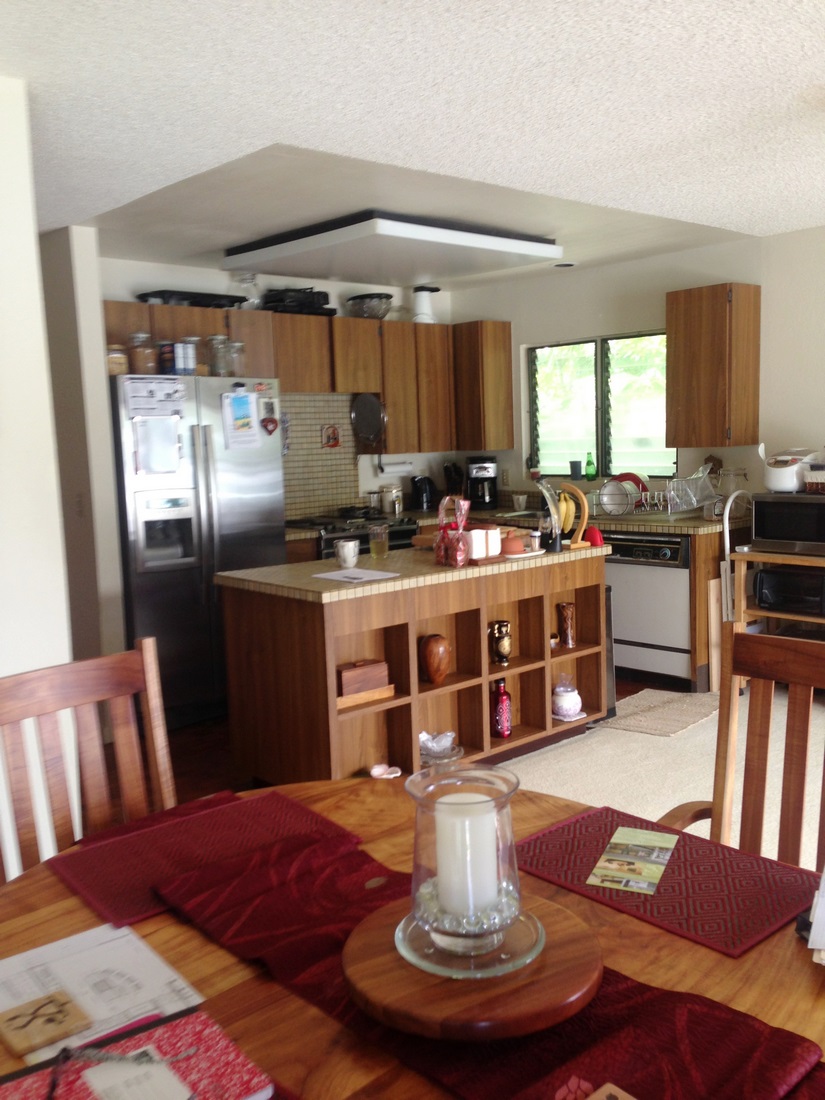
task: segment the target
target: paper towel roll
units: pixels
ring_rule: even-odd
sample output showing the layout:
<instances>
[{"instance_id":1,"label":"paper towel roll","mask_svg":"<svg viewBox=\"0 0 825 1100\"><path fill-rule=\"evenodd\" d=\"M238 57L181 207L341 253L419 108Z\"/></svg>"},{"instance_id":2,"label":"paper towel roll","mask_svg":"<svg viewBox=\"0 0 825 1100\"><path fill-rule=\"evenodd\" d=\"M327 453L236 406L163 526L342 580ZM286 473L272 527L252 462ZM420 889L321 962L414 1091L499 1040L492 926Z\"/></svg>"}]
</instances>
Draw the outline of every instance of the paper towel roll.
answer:
<instances>
[{"instance_id":1,"label":"paper towel roll","mask_svg":"<svg viewBox=\"0 0 825 1100\"><path fill-rule=\"evenodd\" d=\"M413 462L390 462L379 464L379 471L388 475L398 475L411 473L413 469Z\"/></svg>"}]
</instances>

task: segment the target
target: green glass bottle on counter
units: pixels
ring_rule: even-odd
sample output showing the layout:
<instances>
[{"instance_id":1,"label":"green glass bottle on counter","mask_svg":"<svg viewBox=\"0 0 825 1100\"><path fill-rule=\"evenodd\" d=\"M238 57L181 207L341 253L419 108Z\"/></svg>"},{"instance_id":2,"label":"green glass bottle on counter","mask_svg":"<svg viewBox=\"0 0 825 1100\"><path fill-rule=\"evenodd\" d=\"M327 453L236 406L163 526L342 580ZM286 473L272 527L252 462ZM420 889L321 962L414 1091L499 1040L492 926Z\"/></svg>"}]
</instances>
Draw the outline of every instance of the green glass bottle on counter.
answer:
<instances>
[{"instance_id":1,"label":"green glass bottle on counter","mask_svg":"<svg viewBox=\"0 0 825 1100\"><path fill-rule=\"evenodd\" d=\"M592 481L596 479L597 475L597 468L593 458L592 452L587 452L585 468L585 477L587 481Z\"/></svg>"}]
</instances>

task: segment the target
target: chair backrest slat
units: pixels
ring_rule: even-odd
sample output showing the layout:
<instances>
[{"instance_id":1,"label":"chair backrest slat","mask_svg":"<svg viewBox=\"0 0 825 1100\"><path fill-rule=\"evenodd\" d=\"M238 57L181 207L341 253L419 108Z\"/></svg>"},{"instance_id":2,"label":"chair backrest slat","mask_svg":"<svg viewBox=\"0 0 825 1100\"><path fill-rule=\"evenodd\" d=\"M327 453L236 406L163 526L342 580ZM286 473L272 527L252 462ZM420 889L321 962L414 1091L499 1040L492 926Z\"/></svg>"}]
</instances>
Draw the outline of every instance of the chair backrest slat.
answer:
<instances>
[{"instance_id":1,"label":"chair backrest slat","mask_svg":"<svg viewBox=\"0 0 825 1100\"><path fill-rule=\"evenodd\" d=\"M752 680L749 704L743 785L743 799L739 846L742 850L758 854L761 850L764 821L764 810L770 737L771 718L773 705L773 684L767 681Z\"/></svg>"},{"instance_id":2,"label":"chair backrest slat","mask_svg":"<svg viewBox=\"0 0 825 1100\"><path fill-rule=\"evenodd\" d=\"M56 713L45 713L38 718L40 755L45 776L50 815L55 834L58 851L71 845L74 840L74 831L72 822L68 784L67 766L64 754L59 721Z\"/></svg>"},{"instance_id":3,"label":"chair backrest slat","mask_svg":"<svg viewBox=\"0 0 825 1100\"><path fill-rule=\"evenodd\" d=\"M74 710L77 730L78 759L84 816L84 827L90 834L113 824L113 804L103 744L99 703L83 703Z\"/></svg>"},{"instance_id":4,"label":"chair backrest slat","mask_svg":"<svg viewBox=\"0 0 825 1100\"><path fill-rule=\"evenodd\" d=\"M807 763L813 700L813 687L792 682L788 688L788 700L785 739L785 748L778 848L778 858L784 862L798 863L801 857Z\"/></svg>"},{"instance_id":5,"label":"chair backrest slat","mask_svg":"<svg viewBox=\"0 0 825 1100\"><path fill-rule=\"evenodd\" d=\"M714 798L715 836L730 844L726 809L730 805L736 737L739 686L747 681L749 694L739 847L746 852L762 853L762 846L771 738L777 736L774 701L776 684L787 685L787 714L784 733L777 859L797 865L801 858L805 812L805 787L815 690L825 690L825 642L805 638L737 632L730 627L724 642L730 649L729 713L720 711L720 720ZM825 765L819 795L819 818L817 824L817 869L821 871L825 860Z\"/></svg>"},{"instance_id":6,"label":"chair backrest slat","mask_svg":"<svg viewBox=\"0 0 825 1100\"><path fill-rule=\"evenodd\" d=\"M134 703L131 696L118 696L110 700L110 712L112 721L116 760L124 820L129 821L146 815L149 811L144 769L137 732Z\"/></svg>"},{"instance_id":7,"label":"chair backrest slat","mask_svg":"<svg viewBox=\"0 0 825 1100\"><path fill-rule=\"evenodd\" d=\"M39 852L32 797L28 781L28 767L23 740L23 727L20 721L6 723L2 725L4 762L8 780L12 817L16 826L16 836L23 868L36 864L39 860Z\"/></svg>"},{"instance_id":8,"label":"chair backrest slat","mask_svg":"<svg viewBox=\"0 0 825 1100\"><path fill-rule=\"evenodd\" d=\"M155 639L137 639L134 650L0 678L0 731L13 820L17 832L23 870L49 855L38 848L35 815L42 796L33 799L29 764L23 738L33 738L42 764L43 797L54 828L58 852L74 842L70 794L75 769L66 765L62 711L70 715L75 738L84 834L89 834L120 820L128 821L177 804L164 715ZM100 708L105 708L112 736L113 767L108 763ZM138 726L135 696L139 699L143 728ZM111 790L112 771L117 778L117 791Z\"/></svg>"}]
</instances>

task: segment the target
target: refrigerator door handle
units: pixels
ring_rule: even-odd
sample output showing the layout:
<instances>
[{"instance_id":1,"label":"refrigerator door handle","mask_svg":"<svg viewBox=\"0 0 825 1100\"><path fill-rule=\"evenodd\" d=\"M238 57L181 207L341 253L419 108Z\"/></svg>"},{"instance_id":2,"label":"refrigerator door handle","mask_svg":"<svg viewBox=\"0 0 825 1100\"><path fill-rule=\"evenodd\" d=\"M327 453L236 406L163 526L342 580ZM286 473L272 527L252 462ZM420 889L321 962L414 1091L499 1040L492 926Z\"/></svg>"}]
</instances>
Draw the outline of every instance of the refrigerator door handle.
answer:
<instances>
[{"instance_id":1,"label":"refrigerator door handle","mask_svg":"<svg viewBox=\"0 0 825 1100\"><path fill-rule=\"evenodd\" d=\"M213 438L211 425L205 425L203 429L204 461L204 469L207 477L208 495L207 503L209 520L209 550L210 560L209 579L219 568L220 520L218 489L214 456Z\"/></svg>"},{"instance_id":2,"label":"refrigerator door handle","mask_svg":"<svg viewBox=\"0 0 825 1100\"><path fill-rule=\"evenodd\" d=\"M207 429L196 423L192 428L192 435L195 471L198 519L200 531L200 576L201 604L207 604L209 599L210 581L213 571L212 552L211 493L210 474L208 460L202 435Z\"/></svg>"}]
</instances>

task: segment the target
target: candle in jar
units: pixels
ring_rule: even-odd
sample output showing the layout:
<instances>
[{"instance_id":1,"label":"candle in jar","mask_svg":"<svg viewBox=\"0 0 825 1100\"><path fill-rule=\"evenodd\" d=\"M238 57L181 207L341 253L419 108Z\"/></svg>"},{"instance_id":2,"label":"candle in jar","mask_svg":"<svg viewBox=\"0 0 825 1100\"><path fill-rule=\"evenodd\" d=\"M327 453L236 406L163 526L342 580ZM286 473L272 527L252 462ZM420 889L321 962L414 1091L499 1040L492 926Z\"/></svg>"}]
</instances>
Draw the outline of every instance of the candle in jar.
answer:
<instances>
[{"instance_id":1,"label":"candle in jar","mask_svg":"<svg viewBox=\"0 0 825 1100\"><path fill-rule=\"evenodd\" d=\"M443 910L452 914L463 915L480 911L494 904L498 896L498 875L496 809L493 800L472 792L459 791L439 797L435 805L436 861L439 903Z\"/></svg>"}]
</instances>

